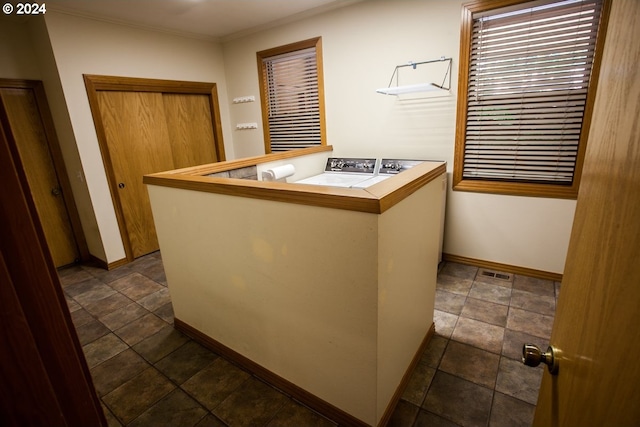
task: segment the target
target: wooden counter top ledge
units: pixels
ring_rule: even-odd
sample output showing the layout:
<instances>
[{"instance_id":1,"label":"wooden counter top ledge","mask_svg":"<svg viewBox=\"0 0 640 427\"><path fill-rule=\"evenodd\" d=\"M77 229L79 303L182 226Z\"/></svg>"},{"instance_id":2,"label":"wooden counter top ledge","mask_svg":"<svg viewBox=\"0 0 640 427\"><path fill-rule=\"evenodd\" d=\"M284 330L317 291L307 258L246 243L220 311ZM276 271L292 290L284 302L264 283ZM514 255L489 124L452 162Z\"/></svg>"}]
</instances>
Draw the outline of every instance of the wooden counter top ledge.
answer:
<instances>
[{"instance_id":1,"label":"wooden counter top ledge","mask_svg":"<svg viewBox=\"0 0 640 427\"><path fill-rule=\"evenodd\" d=\"M145 175L143 180L145 184L205 192L291 203L380 214L393 206L442 174L446 172L446 162L427 161L390 178L365 189L344 188L301 184L205 176L211 174L226 171L333 150L333 146L321 146L209 164Z\"/></svg>"}]
</instances>

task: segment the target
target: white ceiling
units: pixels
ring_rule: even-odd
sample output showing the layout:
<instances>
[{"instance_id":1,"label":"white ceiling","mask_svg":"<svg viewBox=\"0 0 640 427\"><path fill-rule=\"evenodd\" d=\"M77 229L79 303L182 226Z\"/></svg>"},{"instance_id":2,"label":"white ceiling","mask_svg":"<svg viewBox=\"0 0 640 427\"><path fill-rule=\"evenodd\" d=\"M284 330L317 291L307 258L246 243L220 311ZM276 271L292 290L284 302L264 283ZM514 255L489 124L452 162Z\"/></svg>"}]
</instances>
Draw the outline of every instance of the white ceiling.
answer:
<instances>
[{"instance_id":1,"label":"white ceiling","mask_svg":"<svg viewBox=\"0 0 640 427\"><path fill-rule=\"evenodd\" d=\"M145 28L216 40L222 40L296 19L353 3L361 0L134 0L46 0L46 9L113 22L127 24Z\"/></svg>"}]
</instances>

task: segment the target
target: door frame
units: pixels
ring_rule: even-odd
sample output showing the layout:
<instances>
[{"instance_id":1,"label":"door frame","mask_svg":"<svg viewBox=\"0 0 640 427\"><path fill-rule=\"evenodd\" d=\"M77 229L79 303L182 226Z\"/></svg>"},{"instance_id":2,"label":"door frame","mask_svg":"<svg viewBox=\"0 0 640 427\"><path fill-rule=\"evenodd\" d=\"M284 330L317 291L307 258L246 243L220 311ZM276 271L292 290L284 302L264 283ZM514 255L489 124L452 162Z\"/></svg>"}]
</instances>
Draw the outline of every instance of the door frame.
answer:
<instances>
[{"instance_id":1,"label":"door frame","mask_svg":"<svg viewBox=\"0 0 640 427\"><path fill-rule=\"evenodd\" d=\"M108 426L79 340L75 330L56 270L27 184L26 176L15 158L13 137L0 127L0 236L0 295L0 310L2 314L2 325L0 358L3 368L3 382L0 386L0 425L38 425L57 424L61 425Z\"/></svg>"},{"instance_id":2,"label":"door frame","mask_svg":"<svg viewBox=\"0 0 640 427\"><path fill-rule=\"evenodd\" d=\"M8 79L0 78L0 88L25 89L33 90L40 118L42 123L55 172L62 190L63 199L69 218L73 234L79 255L80 261L87 261L91 258L82 227L80 218L67 171L46 95L43 82L38 80L14 79ZM7 138L12 158L20 174L26 175L15 141L11 138ZM4 126L10 129L8 119L3 112L0 118Z\"/></svg>"},{"instance_id":3,"label":"door frame","mask_svg":"<svg viewBox=\"0 0 640 427\"><path fill-rule=\"evenodd\" d=\"M126 262L134 261L133 252L125 222L122 204L120 200L115 172L109 151L104 127L98 101L98 91L160 92L165 93L192 94L208 95L210 101L209 105L212 113L212 120L215 145L215 151L219 161L226 161L224 146L217 89L217 83L211 83L125 77L83 74L83 76L102 158L104 165L111 196L113 202L122 242L125 250Z\"/></svg>"}]
</instances>

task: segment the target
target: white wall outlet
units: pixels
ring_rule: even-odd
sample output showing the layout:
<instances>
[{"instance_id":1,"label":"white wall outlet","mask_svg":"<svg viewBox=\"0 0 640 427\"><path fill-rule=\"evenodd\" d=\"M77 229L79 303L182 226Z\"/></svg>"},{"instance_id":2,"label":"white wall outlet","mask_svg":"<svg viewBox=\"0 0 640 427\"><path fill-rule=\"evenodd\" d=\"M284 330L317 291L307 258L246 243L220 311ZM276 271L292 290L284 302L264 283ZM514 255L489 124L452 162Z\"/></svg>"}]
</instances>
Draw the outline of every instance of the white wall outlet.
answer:
<instances>
[{"instance_id":1,"label":"white wall outlet","mask_svg":"<svg viewBox=\"0 0 640 427\"><path fill-rule=\"evenodd\" d=\"M236 125L236 129L239 130L257 129L258 127L257 123L253 122L255 123L239 123Z\"/></svg>"},{"instance_id":2,"label":"white wall outlet","mask_svg":"<svg viewBox=\"0 0 640 427\"><path fill-rule=\"evenodd\" d=\"M245 96L241 97L237 97L233 99L233 102L234 104L251 102L255 102L255 96Z\"/></svg>"}]
</instances>

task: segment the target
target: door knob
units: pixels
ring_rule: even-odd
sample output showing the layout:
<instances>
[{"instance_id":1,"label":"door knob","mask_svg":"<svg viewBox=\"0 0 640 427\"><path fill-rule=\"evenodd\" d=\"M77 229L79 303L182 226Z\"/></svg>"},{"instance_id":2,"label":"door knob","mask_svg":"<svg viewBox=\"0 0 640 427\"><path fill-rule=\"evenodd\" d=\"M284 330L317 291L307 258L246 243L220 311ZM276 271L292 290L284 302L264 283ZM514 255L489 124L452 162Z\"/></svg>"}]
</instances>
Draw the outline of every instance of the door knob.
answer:
<instances>
[{"instance_id":1,"label":"door knob","mask_svg":"<svg viewBox=\"0 0 640 427\"><path fill-rule=\"evenodd\" d=\"M56 197L61 194L61 190L60 187L56 186L51 189L51 194L55 197Z\"/></svg>"},{"instance_id":2,"label":"door knob","mask_svg":"<svg viewBox=\"0 0 640 427\"><path fill-rule=\"evenodd\" d=\"M122 182L118 184L118 187L121 189L125 188L125 184Z\"/></svg>"},{"instance_id":3,"label":"door knob","mask_svg":"<svg viewBox=\"0 0 640 427\"><path fill-rule=\"evenodd\" d=\"M542 363L546 364L550 373L553 375L557 374L559 367L557 358L555 354L556 352L555 348L551 346L548 347L547 352L542 352L539 347L533 344L524 344L522 351L522 361L525 365L535 367Z\"/></svg>"}]
</instances>

